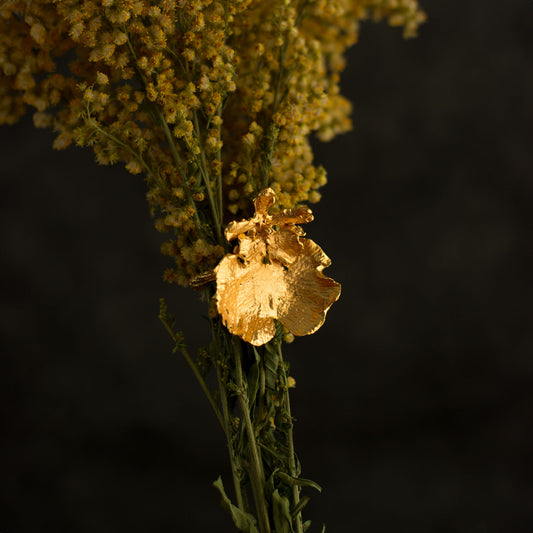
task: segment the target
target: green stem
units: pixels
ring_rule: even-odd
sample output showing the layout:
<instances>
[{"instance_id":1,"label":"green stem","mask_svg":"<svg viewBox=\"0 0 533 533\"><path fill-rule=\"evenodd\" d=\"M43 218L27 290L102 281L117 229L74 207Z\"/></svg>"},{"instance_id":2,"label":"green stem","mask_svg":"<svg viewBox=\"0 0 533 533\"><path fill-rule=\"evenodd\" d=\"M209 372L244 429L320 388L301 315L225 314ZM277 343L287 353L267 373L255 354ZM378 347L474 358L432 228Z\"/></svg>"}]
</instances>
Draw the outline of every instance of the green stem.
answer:
<instances>
[{"instance_id":1,"label":"green stem","mask_svg":"<svg viewBox=\"0 0 533 533\"><path fill-rule=\"evenodd\" d=\"M248 511L244 502L240 478L237 467L235 452L232 442L232 434L230 414L227 401L227 392L224 381L217 365L217 377L219 386L220 396L224 421L224 426L226 435L232 473L238 508L244 512Z\"/></svg>"},{"instance_id":2,"label":"green stem","mask_svg":"<svg viewBox=\"0 0 533 533\"><path fill-rule=\"evenodd\" d=\"M232 441L232 434L231 415L228 403L228 395L225 381L221 373L220 367L215 360L215 365L219 389L220 401L222 407L222 411L230 461L235 492L238 506L244 513L248 510L244 500L243 495L240 476L238 470L235 451ZM220 343L221 332L220 328L216 326L214 321L210 318L211 328L216 350L220 357L224 356ZM211 299L211 295L207 289L204 294L208 303Z\"/></svg>"},{"instance_id":3,"label":"green stem","mask_svg":"<svg viewBox=\"0 0 533 533\"><path fill-rule=\"evenodd\" d=\"M223 244L221 228L221 221L220 212L221 206L217 206L215 198L212 190L204 149L201 149L200 154L199 167L207 192L212 215L218 241L219 244ZM194 126L198 142L201 140L201 135L196 111L194 111L193 116Z\"/></svg>"},{"instance_id":4,"label":"green stem","mask_svg":"<svg viewBox=\"0 0 533 533\"><path fill-rule=\"evenodd\" d=\"M222 202L218 206L212 190L210 179L210 173L207 164L205 154L205 146L201 147L199 160L197 158L198 167L206 188L217 239L218 244L224 245L224 240L222 237ZM197 111L193 109L193 121L196 137L199 144L202 144L202 136L200 130ZM194 78L194 66L192 74L189 70L189 65L187 61L184 65L179 59L179 62L189 82L192 82ZM194 152L190 150L192 154Z\"/></svg>"},{"instance_id":5,"label":"green stem","mask_svg":"<svg viewBox=\"0 0 533 533\"><path fill-rule=\"evenodd\" d=\"M295 478L299 476L296 467L296 459L294 447L293 432L293 424L290 407L290 400L287 371L282 358L281 341L278 346L279 362L283 371L283 384L285 400L285 407L289 423L289 428L287 432L287 444L289 451L289 461L290 475ZM293 493L293 504L294 508L298 507L300 500L300 487L297 485L293 485L292 489ZM298 512L295 518L296 524L296 533L303 533L303 526L301 512Z\"/></svg>"},{"instance_id":6,"label":"green stem","mask_svg":"<svg viewBox=\"0 0 533 533\"><path fill-rule=\"evenodd\" d=\"M169 333L171 337L189 365L209 402L217 418L223 429L225 426L221 413L210 391L197 366L190 356L187 350L180 341L168 323L160 317L163 324Z\"/></svg>"},{"instance_id":7,"label":"green stem","mask_svg":"<svg viewBox=\"0 0 533 533\"><path fill-rule=\"evenodd\" d=\"M265 484L265 477L261 459L250 415L250 408L242 372L241 349L240 340L236 337L232 337L234 350L238 396L245 428L248 438L250 457L250 477L259 524L261 533L271 533L270 524L264 490Z\"/></svg>"},{"instance_id":8,"label":"green stem","mask_svg":"<svg viewBox=\"0 0 533 533\"><path fill-rule=\"evenodd\" d=\"M181 175L183 187L186 193L188 203L194 208L194 213L197 230L202 234L202 225L198 216L198 211L187 182L187 176L185 167L177 149L168 125L159 106L155 105L153 107L159 119L173 158L175 163L179 170Z\"/></svg>"},{"instance_id":9,"label":"green stem","mask_svg":"<svg viewBox=\"0 0 533 533\"><path fill-rule=\"evenodd\" d=\"M97 120L92 117L89 109L87 109L87 117L83 116L86 124L115 143L115 144L123 149L128 152L137 159L137 160L145 170L150 177L153 174L151 169L144 160L143 157L128 145L123 142L117 137L107 131L100 126Z\"/></svg>"},{"instance_id":10,"label":"green stem","mask_svg":"<svg viewBox=\"0 0 533 533\"><path fill-rule=\"evenodd\" d=\"M283 43L279 51L278 69L274 92L274 98L270 115L270 126L268 130L265 149L263 156L263 186L266 187L270 185L269 176L272 163L272 157L277 144L278 130L273 121L273 117L277 112L286 94L282 94L282 87L288 87L287 79L285 78L286 72L285 65L289 42L286 35L283 39ZM296 19L295 24L298 29L307 13L307 8L310 4L310 0L305 0L302 5Z\"/></svg>"},{"instance_id":11,"label":"green stem","mask_svg":"<svg viewBox=\"0 0 533 533\"><path fill-rule=\"evenodd\" d=\"M187 175L185 166L176 147L175 141L170 131L169 127L159 106L154 103L151 107L157 115L175 164L179 169L181 176L182 184L186 194L189 205L193 207L194 211L194 217L198 233L202 235L204 234L195 203L187 181ZM137 55L125 27L123 30L127 36L127 42L130 53L136 64L137 62ZM137 67L137 73L145 89L148 83L145 74Z\"/></svg>"},{"instance_id":12,"label":"green stem","mask_svg":"<svg viewBox=\"0 0 533 533\"><path fill-rule=\"evenodd\" d=\"M223 196L222 173L222 161L221 152L220 148L217 152L217 158L219 169L217 179L217 192L219 207L220 223L221 228L224 223L224 211ZM221 119L222 113L222 107L220 104L217 110L217 114ZM221 133L220 126L216 126L218 127L218 135L220 139Z\"/></svg>"}]
</instances>

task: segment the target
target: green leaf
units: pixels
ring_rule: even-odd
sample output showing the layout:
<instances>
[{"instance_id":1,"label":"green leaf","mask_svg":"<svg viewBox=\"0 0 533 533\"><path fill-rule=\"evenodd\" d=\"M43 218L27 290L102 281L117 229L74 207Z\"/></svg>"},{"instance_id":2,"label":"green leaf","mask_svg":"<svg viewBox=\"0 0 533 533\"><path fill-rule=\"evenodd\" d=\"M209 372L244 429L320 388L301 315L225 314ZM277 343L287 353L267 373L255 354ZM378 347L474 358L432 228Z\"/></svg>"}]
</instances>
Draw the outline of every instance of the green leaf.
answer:
<instances>
[{"instance_id":1,"label":"green leaf","mask_svg":"<svg viewBox=\"0 0 533 533\"><path fill-rule=\"evenodd\" d=\"M269 397L265 397L267 403L266 408L262 410L261 416L261 420L257 420L255 423L256 431L259 434L265 427L268 431L271 427L271 418L275 416L277 407L273 401ZM266 409L266 414L264 413Z\"/></svg>"},{"instance_id":2,"label":"green leaf","mask_svg":"<svg viewBox=\"0 0 533 533\"><path fill-rule=\"evenodd\" d=\"M220 493L222 498L221 502L223 508L231 514L235 526L241 531L245 533L259 533L257 528L255 518L250 514L243 511L234 505L226 495L221 477L220 477L212 484Z\"/></svg>"},{"instance_id":3,"label":"green leaf","mask_svg":"<svg viewBox=\"0 0 533 533\"><path fill-rule=\"evenodd\" d=\"M283 340L284 328L281 322L277 321L275 322L276 328L276 330L274 338L272 342L272 343L276 345L276 350L280 347Z\"/></svg>"},{"instance_id":4,"label":"green leaf","mask_svg":"<svg viewBox=\"0 0 533 533\"><path fill-rule=\"evenodd\" d=\"M321 533L325 533L326 531L326 526L324 523L323 526Z\"/></svg>"},{"instance_id":5,"label":"green leaf","mask_svg":"<svg viewBox=\"0 0 533 533\"><path fill-rule=\"evenodd\" d=\"M267 442L258 441L259 446L266 452L263 456L266 458L271 458L274 462L276 466L272 472L272 476L276 475L280 468L285 469L289 469L289 465L288 450L282 443L271 440L265 441Z\"/></svg>"},{"instance_id":6,"label":"green leaf","mask_svg":"<svg viewBox=\"0 0 533 533\"><path fill-rule=\"evenodd\" d=\"M265 355L264 360L265 374L266 386L271 389L276 389L277 373L279 363L279 354L277 346L270 343L265 345Z\"/></svg>"},{"instance_id":7,"label":"green leaf","mask_svg":"<svg viewBox=\"0 0 533 533\"><path fill-rule=\"evenodd\" d=\"M247 379L248 383L248 394L249 402L251 407L254 405L259 387L259 366L257 360L250 368Z\"/></svg>"},{"instance_id":8,"label":"green leaf","mask_svg":"<svg viewBox=\"0 0 533 533\"><path fill-rule=\"evenodd\" d=\"M272 494L273 514L275 529L276 533L294 533L292 525L292 519L290 511L290 503L287 497L280 495L277 489Z\"/></svg>"},{"instance_id":9,"label":"green leaf","mask_svg":"<svg viewBox=\"0 0 533 533\"><path fill-rule=\"evenodd\" d=\"M315 482L311 480L302 478L297 478L289 475L284 472L279 471L275 473L282 481L292 486L296 485L301 486L308 486L313 488L320 492L322 491L321 487Z\"/></svg>"},{"instance_id":10,"label":"green leaf","mask_svg":"<svg viewBox=\"0 0 533 533\"><path fill-rule=\"evenodd\" d=\"M303 529L304 533L308 530L311 525L312 521L310 520L308 520L303 523Z\"/></svg>"},{"instance_id":11,"label":"green leaf","mask_svg":"<svg viewBox=\"0 0 533 533\"><path fill-rule=\"evenodd\" d=\"M264 370L261 356L259 352L255 346L252 346L254 356L256 361L258 365L259 373L259 394L263 397L265 393L265 374Z\"/></svg>"},{"instance_id":12,"label":"green leaf","mask_svg":"<svg viewBox=\"0 0 533 533\"><path fill-rule=\"evenodd\" d=\"M303 496L299 502L295 507L292 512L292 517L294 518L300 513L310 500L310 497L306 495L307 496Z\"/></svg>"}]
</instances>

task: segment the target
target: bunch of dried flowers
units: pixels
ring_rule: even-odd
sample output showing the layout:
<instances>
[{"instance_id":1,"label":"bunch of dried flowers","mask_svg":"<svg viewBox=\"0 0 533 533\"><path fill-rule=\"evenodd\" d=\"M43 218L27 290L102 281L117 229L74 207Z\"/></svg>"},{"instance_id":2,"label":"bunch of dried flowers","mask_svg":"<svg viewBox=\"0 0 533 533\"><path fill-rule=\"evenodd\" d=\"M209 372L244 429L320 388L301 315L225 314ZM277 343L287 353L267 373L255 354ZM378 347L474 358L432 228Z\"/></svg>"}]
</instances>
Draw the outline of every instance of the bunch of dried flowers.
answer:
<instances>
[{"instance_id":1,"label":"bunch of dried flowers","mask_svg":"<svg viewBox=\"0 0 533 533\"><path fill-rule=\"evenodd\" d=\"M303 486L319 487L313 482L300 477L300 466L294 449L288 389L294 384L281 351L282 342L316 331L323 324L326 312L340 294L340 286L321 272L331 262L318 245L306 237L300 225L312 220L312 213L302 204L320 201L319 189L327 182L324 169L313 164L310 133L325 141L350 128L350 103L339 94L339 75L345 65L344 50L357 41L360 21L371 18L404 27L404 37L412 37L425 16L413 0L88 0L4 0L0 5L0 124L16 122L31 105L35 127L52 127L57 134L53 147L63 149L73 143L91 147L99 164L122 162L130 173L145 175L148 200L158 230L171 235L161 251L173 259L164 279L202 290L208 303L214 340L192 360L163 301L160 316L179 350L188 361L226 434L233 475L235 504L227 497L220 479L215 484L238 530L250 532L304 532L310 525L301 518L308 497L300 494ZM206 376L216 373L217 391L210 390Z\"/></svg>"}]
</instances>

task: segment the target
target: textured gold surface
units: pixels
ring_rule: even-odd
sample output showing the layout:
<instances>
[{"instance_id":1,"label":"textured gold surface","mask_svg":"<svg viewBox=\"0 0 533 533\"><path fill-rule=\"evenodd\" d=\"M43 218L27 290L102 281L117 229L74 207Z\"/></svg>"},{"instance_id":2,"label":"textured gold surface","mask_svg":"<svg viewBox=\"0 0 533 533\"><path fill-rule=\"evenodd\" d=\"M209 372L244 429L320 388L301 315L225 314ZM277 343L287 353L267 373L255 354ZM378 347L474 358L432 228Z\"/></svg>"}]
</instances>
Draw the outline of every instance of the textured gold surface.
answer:
<instances>
[{"instance_id":1,"label":"textured gold surface","mask_svg":"<svg viewBox=\"0 0 533 533\"><path fill-rule=\"evenodd\" d=\"M293 335L307 335L315 332L324 322L327 311L340 295L341 289L340 284L322 274L322 270L331 264L330 260L318 245L311 240L303 237L305 233L298 224L310 222L313 218L312 212L306 208L284 210L271 216L267 211L276 202L275 193L269 187L260 193L254 201L255 211L254 218L230 223L226 230L226 238L230 241L237 238L238 242L233 254L227 254L215 268L217 286L216 299L217 309L229 331L256 346L262 345L272 339L275 333L275 320L279 320Z\"/></svg>"}]
</instances>

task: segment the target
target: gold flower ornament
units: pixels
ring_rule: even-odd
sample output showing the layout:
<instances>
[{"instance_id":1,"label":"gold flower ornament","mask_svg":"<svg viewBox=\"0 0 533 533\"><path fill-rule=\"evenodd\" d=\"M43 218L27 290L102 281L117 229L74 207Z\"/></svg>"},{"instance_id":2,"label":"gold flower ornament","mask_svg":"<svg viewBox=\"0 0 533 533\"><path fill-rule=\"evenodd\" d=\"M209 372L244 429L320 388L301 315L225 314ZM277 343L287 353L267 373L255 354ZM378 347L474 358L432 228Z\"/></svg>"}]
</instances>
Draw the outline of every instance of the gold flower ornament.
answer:
<instances>
[{"instance_id":1,"label":"gold flower ornament","mask_svg":"<svg viewBox=\"0 0 533 533\"><path fill-rule=\"evenodd\" d=\"M255 215L250 219L231 222L224 233L229 241L238 240L234 253L226 255L215 268L217 287L215 298L218 311L222 317L223 322L230 332L257 346L265 344L274 337L276 329L276 319L292 333L299 336L314 333L324 322L327 311L340 295L341 285L322 274L323 269L330 265L331 261L317 244L304 237L305 233L299 225L313 220L312 211L306 208L289 209L270 215L268 211L276 200L275 193L270 187L260 192L254 201Z\"/></svg>"}]
</instances>

